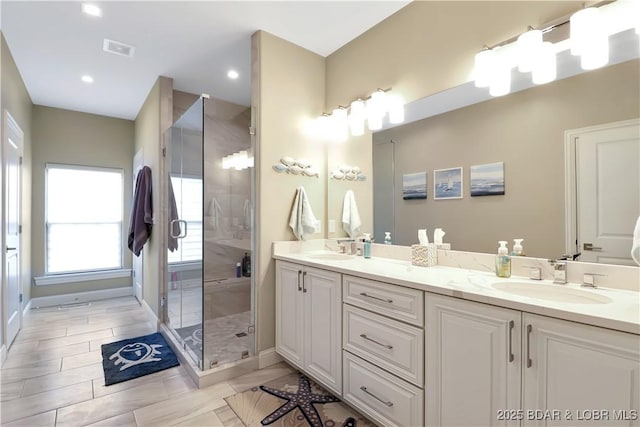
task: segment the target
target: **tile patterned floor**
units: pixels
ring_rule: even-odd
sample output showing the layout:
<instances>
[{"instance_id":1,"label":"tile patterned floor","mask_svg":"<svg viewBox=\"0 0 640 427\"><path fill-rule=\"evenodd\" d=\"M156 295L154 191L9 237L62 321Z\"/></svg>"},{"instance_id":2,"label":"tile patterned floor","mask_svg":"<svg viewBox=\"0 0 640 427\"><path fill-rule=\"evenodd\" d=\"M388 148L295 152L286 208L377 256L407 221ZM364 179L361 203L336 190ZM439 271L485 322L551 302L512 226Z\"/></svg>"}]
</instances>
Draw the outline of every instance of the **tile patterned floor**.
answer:
<instances>
[{"instance_id":1,"label":"tile patterned floor","mask_svg":"<svg viewBox=\"0 0 640 427\"><path fill-rule=\"evenodd\" d=\"M242 423L224 401L226 397L290 373L294 370L284 363L199 390L195 386L181 366L111 386L105 387L101 363L100 344L155 332L154 325L147 323L144 311L133 297L126 297L94 302L87 306L80 306L61 309L54 307L33 310L24 318L24 327L20 332L0 372L0 425L5 426L152 426L165 425L242 427Z\"/></svg>"}]
</instances>

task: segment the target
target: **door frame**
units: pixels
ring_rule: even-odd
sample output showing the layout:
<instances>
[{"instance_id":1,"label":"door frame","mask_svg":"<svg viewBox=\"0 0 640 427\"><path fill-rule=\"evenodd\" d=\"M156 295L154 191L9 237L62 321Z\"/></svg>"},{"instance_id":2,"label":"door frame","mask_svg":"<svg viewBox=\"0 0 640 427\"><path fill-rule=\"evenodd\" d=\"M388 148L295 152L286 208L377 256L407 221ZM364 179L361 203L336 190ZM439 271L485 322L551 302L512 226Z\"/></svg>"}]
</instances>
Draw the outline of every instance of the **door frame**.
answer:
<instances>
[{"instance_id":1,"label":"door frame","mask_svg":"<svg viewBox=\"0 0 640 427\"><path fill-rule=\"evenodd\" d=\"M6 239L6 210L7 208L4 187L6 183L6 158L7 160L6 148L9 136L9 128L13 127L16 132L21 136L21 144L18 149L20 159L22 159L24 146L24 132L16 121L6 108L2 115L2 139L0 142L2 173L0 179L0 184L2 188L1 212L0 219L2 223L0 226L2 237L1 241L3 246L7 244ZM7 282L5 279L6 272L6 251L2 250L0 273L0 277L2 284L2 320L2 351L8 351L10 344L8 334L8 323L9 319L8 306L8 293L6 288ZM18 272L19 294L23 295L22 270L22 233L18 232ZM18 214L18 219L21 226L22 221L22 168L20 164L18 188L19 195ZM19 302L18 314L19 330L23 328L23 316L24 302Z\"/></svg>"},{"instance_id":2,"label":"door frame","mask_svg":"<svg viewBox=\"0 0 640 427\"><path fill-rule=\"evenodd\" d=\"M577 189L576 166L576 146L578 135L617 128L621 128L629 126L640 126L640 118L615 122L575 129L565 130L564 143L564 150L565 206L565 254L572 254L581 252L578 246L577 217Z\"/></svg>"}]
</instances>

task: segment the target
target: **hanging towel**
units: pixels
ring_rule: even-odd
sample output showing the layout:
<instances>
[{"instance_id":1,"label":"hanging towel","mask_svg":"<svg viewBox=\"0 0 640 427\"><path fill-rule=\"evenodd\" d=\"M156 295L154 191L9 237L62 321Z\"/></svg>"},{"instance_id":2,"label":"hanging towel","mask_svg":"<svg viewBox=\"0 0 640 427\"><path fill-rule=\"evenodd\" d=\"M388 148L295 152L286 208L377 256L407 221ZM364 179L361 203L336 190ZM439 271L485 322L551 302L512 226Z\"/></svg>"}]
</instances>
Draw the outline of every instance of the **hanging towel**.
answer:
<instances>
[{"instance_id":1,"label":"hanging towel","mask_svg":"<svg viewBox=\"0 0 640 427\"><path fill-rule=\"evenodd\" d=\"M635 262L640 266L640 216L639 216L636 223L633 238L631 253L631 255Z\"/></svg>"},{"instance_id":2,"label":"hanging towel","mask_svg":"<svg viewBox=\"0 0 640 427\"><path fill-rule=\"evenodd\" d=\"M179 217L174 193L172 185L171 177L169 175L168 180L168 189L169 219L168 249L172 252L178 249L178 237L181 233L181 228L179 222L177 221Z\"/></svg>"},{"instance_id":3,"label":"hanging towel","mask_svg":"<svg viewBox=\"0 0 640 427\"><path fill-rule=\"evenodd\" d=\"M210 224L213 229L216 230L219 228L220 223L220 219L222 216L222 209L219 203L214 196L210 202L208 209L208 214L210 217Z\"/></svg>"},{"instance_id":4,"label":"hanging towel","mask_svg":"<svg viewBox=\"0 0 640 427\"><path fill-rule=\"evenodd\" d=\"M130 222L128 234L128 248L137 256L139 256L144 245L151 235L153 222L152 187L151 169L146 165L137 173L133 204L130 217Z\"/></svg>"},{"instance_id":5,"label":"hanging towel","mask_svg":"<svg viewBox=\"0 0 640 427\"><path fill-rule=\"evenodd\" d=\"M313 213L304 188L301 186L297 188L293 205L290 216L289 225L298 240L304 240L305 236L311 234L315 233L317 221Z\"/></svg>"},{"instance_id":6,"label":"hanging towel","mask_svg":"<svg viewBox=\"0 0 640 427\"><path fill-rule=\"evenodd\" d=\"M243 209L243 214L244 226L245 230L250 230L251 228L251 210L250 201L245 199Z\"/></svg>"},{"instance_id":7,"label":"hanging towel","mask_svg":"<svg viewBox=\"0 0 640 427\"><path fill-rule=\"evenodd\" d=\"M343 208L342 222L344 231L348 234L350 238L354 238L360 234L361 222L353 191L349 189L345 194Z\"/></svg>"}]
</instances>

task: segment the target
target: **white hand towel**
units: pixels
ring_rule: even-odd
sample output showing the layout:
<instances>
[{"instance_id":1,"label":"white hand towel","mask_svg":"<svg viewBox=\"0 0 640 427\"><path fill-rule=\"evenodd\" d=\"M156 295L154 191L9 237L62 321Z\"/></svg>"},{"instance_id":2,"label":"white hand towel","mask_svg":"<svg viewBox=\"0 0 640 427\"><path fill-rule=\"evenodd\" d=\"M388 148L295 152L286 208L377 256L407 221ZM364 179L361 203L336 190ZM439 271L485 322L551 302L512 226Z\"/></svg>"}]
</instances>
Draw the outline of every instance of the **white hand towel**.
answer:
<instances>
[{"instance_id":1,"label":"white hand towel","mask_svg":"<svg viewBox=\"0 0 640 427\"><path fill-rule=\"evenodd\" d=\"M636 223L634 232L631 252L631 256L638 265L640 265L640 216L639 216Z\"/></svg>"},{"instance_id":2,"label":"white hand towel","mask_svg":"<svg viewBox=\"0 0 640 427\"><path fill-rule=\"evenodd\" d=\"M208 209L208 214L210 217L210 224L213 229L216 230L219 228L219 224L222 213L222 209L215 196L210 202Z\"/></svg>"},{"instance_id":3,"label":"white hand towel","mask_svg":"<svg viewBox=\"0 0 640 427\"><path fill-rule=\"evenodd\" d=\"M345 194L343 208L343 213L342 218L343 228L350 238L354 238L360 234L361 222L353 191L349 189Z\"/></svg>"},{"instance_id":4,"label":"white hand towel","mask_svg":"<svg viewBox=\"0 0 640 427\"><path fill-rule=\"evenodd\" d=\"M289 222L289 225L298 240L304 240L306 235L315 233L317 220L313 213L312 209L304 188L301 186L297 188Z\"/></svg>"}]
</instances>

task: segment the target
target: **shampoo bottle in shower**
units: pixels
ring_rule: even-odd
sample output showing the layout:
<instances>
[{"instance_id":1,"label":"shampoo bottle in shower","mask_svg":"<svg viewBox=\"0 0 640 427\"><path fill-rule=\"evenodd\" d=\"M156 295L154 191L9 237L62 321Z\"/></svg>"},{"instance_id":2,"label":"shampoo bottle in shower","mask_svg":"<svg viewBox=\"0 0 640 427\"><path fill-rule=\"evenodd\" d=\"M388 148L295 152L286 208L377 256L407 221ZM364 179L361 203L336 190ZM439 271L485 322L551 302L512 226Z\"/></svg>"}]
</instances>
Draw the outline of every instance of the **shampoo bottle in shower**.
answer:
<instances>
[{"instance_id":1,"label":"shampoo bottle in shower","mask_svg":"<svg viewBox=\"0 0 640 427\"><path fill-rule=\"evenodd\" d=\"M246 251L242 260L242 275L246 277L250 277L251 275L251 258Z\"/></svg>"},{"instance_id":2,"label":"shampoo bottle in shower","mask_svg":"<svg viewBox=\"0 0 640 427\"><path fill-rule=\"evenodd\" d=\"M237 262L236 267L236 278L240 278L241 276L241 262Z\"/></svg>"}]
</instances>

